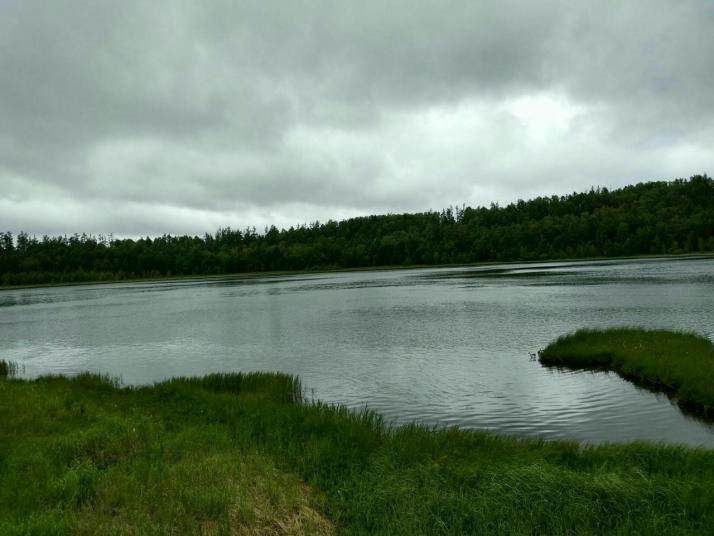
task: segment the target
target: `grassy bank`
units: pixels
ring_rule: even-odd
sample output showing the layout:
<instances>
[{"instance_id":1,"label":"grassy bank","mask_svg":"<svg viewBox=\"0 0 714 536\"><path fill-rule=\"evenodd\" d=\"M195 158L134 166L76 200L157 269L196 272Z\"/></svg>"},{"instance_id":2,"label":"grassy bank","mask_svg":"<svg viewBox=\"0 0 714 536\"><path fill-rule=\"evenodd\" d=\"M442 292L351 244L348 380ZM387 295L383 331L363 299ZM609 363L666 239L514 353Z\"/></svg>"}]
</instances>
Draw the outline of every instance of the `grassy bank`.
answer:
<instances>
[{"instance_id":1,"label":"grassy bank","mask_svg":"<svg viewBox=\"0 0 714 536\"><path fill-rule=\"evenodd\" d=\"M602 330L581 330L558 339L545 348L540 354L540 362L546 365L574 368L595 368L613 370L622 376L634 382L675 396L679 403L694 412L707 416L714 416L714 344L706 338L695 334L658 330L648 330L632 328L617 328Z\"/></svg>"},{"instance_id":2,"label":"grassy bank","mask_svg":"<svg viewBox=\"0 0 714 536\"><path fill-rule=\"evenodd\" d=\"M299 381L279 374L234 374L175 380L143 388L121 388L109 380L87 375L74 378L51 377L30 381L0 378L0 534L606 534L702 534L714 527L714 451L638 443L585 447L574 442L523 440L479 432L409 426L392 429L385 426L378 414L355 412L301 401Z\"/></svg>"}]
</instances>

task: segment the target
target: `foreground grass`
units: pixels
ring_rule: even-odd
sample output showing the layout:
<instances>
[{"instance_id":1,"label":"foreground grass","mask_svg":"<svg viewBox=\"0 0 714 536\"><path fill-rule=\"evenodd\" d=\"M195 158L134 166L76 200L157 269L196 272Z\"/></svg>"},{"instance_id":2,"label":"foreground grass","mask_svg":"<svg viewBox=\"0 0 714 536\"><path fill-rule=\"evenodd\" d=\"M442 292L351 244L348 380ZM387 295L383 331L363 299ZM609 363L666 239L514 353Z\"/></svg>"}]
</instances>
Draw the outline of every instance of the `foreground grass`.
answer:
<instances>
[{"instance_id":1,"label":"foreground grass","mask_svg":"<svg viewBox=\"0 0 714 536\"><path fill-rule=\"evenodd\" d=\"M175 380L143 388L119 388L109 380L87 375L75 378L49 377L31 381L0 378L0 534L634 534L707 534L714 525L714 451L640 443L584 447L574 442L542 442L453 429L434 430L418 426L387 428L376 413L352 411L301 401L298 381L280 374L234 374Z\"/></svg>"},{"instance_id":2,"label":"foreground grass","mask_svg":"<svg viewBox=\"0 0 714 536\"><path fill-rule=\"evenodd\" d=\"M119 390L111 380L83 375L74 379L46 378L31 383L0 379L0 534L317 534L333 534L333 526L319 511L323 502L293 473L278 469L272 460L252 445L236 442L235 430L217 420L216 409L222 398L188 380L145 390ZM272 403L283 404L292 387L292 379L270 375L215 377L206 381L206 387L237 391L230 398L270 399Z\"/></svg>"},{"instance_id":3,"label":"foreground grass","mask_svg":"<svg viewBox=\"0 0 714 536\"><path fill-rule=\"evenodd\" d=\"M3 360L0 360L0 378L5 378L9 376L14 376L17 372L18 367L16 363Z\"/></svg>"},{"instance_id":4,"label":"foreground grass","mask_svg":"<svg viewBox=\"0 0 714 536\"><path fill-rule=\"evenodd\" d=\"M631 328L617 328L602 330L581 330L562 337L552 343L540 353L540 360L542 364L575 368L599 368L610 369L639 384L674 395L681 405L697 413L707 416L714 416L714 344L706 338L695 334L658 330L650 330Z\"/></svg>"}]
</instances>

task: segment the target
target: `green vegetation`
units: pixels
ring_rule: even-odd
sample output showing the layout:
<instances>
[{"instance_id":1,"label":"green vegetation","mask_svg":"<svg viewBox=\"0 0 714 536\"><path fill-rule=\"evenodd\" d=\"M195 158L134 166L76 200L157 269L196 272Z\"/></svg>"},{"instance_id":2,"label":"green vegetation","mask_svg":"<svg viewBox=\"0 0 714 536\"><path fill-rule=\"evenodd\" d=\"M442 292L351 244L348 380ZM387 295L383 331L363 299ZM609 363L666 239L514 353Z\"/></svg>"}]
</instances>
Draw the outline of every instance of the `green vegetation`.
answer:
<instances>
[{"instance_id":1,"label":"green vegetation","mask_svg":"<svg viewBox=\"0 0 714 536\"><path fill-rule=\"evenodd\" d=\"M0 233L0 285L25 285L192 275L409 265L428 265L504 261L714 252L714 180L704 176L695 176L687 180L643 183L611 191L604 188L565 196L541 197L504 206L448 209L440 212L362 217L339 222L315 223L286 230L271 228L260 234L254 229L239 230L221 229L214 235L146 238L138 240L82 236L35 238L22 233L15 237L8 233Z\"/></svg>"},{"instance_id":2,"label":"green vegetation","mask_svg":"<svg viewBox=\"0 0 714 536\"><path fill-rule=\"evenodd\" d=\"M17 364L13 362L9 362L4 360L0 360L0 378L5 378L14 376L17 372L18 368Z\"/></svg>"},{"instance_id":3,"label":"green vegetation","mask_svg":"<svg viewBox=\"0 0 714 536\"><path fill-rule=\"evenodd\" d=\"M596 368L613 370L636 383L674 395L682 406L697 413L708 416L714 416L714 344L704 337L689 333L631 328L615 328L602 330L583 330L561 337L540 352L540 362L547 365L575 368Z\"/></svg>"},{"instance_id":4,"label":"green vegetation","mask_svg":"<svg viewBox=\"0 0 714 536\"><path fill-rule=\"evenodd\" d=\"M0 535L110 534L334 534L334 527L321 513L324 501L292 473L278 469L268 456L258 452L249 434L257 432L255 420L243 429L232 424L251 408L268 401L267 409L291 404L300 385L287 376L264 374L215 376L199 380L173 381L154 388L139 390L120 390L112 379L85 375L70 380L56 376L31 382L0 379Z\"/></svg>"},{"instance_id":5,"label":"green vegetation","mask_svg":"<svg viewBox=\"0 0 714 536\"><path fill-rule=\"evenodd\" d=\"M526 440L455 429L431 429L419 426L386 427L379 416L368 411L356 412L301 400L299 381L281 374L228 374L170 381L144 388L121 388L109 379L84 374L76 378L48 377L32 381L0 378L0 534L440 534L703 534L714 526L714 451L638 443L623 445L583 446L575 442Z\"/></svg>"}]
</instances>

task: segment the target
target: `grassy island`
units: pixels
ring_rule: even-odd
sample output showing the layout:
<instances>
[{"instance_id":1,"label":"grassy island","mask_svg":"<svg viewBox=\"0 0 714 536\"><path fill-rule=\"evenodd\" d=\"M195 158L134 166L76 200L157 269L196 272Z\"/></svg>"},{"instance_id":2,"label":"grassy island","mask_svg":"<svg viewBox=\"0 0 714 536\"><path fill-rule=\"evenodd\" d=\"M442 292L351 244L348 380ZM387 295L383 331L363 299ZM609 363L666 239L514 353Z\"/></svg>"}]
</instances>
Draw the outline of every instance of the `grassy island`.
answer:
<instances>
[{"instance_id":1,"label":"grassy island","mask_svg":"<svg viewBox=\"0 0 714 536\"><path fill-rule=\"evenodd\" d=\"M540 362L546 365L576 368L609 369L638 384L673 395L681 405L696 413L710 417L714 416L714 344L705 337L690 333L630 328L616 328L601 330L580 330L560 338L540 352Z\"/></svg>"},{"instance_id":2,"label":"grassy island","mask_svg":"<svg viewBox=\"0 0 714 536\"><path fill-rule=\"evenodd\" d=\"M89 375L21 380L0 374L0 535L115 534L595 534L701 534L714 528L714 451L640 443L621 445L582 446L576 442L527 440L453 428L436 429L419 426L386 427L379 415L368 411L356 412L302 400L299 381L284 374L216 374L201 378L177 379L142 388L122 388L110 379Z\"/></svg>"}]
</instances>

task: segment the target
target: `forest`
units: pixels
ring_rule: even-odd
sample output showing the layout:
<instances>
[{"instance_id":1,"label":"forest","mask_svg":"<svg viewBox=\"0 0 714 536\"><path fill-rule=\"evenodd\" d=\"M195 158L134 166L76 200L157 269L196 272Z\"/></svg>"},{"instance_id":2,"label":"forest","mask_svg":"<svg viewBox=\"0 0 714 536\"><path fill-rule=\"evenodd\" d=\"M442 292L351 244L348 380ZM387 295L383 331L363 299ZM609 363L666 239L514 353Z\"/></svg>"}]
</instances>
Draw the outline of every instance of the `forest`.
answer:
<instances>
[{"instance_id":1,"label":"forest","mask_svg":"<svg viewBox=\"0 0 714 536\"><path fill-rule=\"evenodd\" d=\"M494 203L489 207L460 207L414 214L389 214L307 224L280 230L273 226L260 233L254 228L239 230L224 227L204 236L165 236L136 239L86 235L32 237L27 233L0 233L0 286L21 285L254 272L474 263L492 261L522 261L714 252L714 180L702 174L686 179L640 183L619 189L593 188L585 192L523 200L503 206Z\"/></svg>"}]
</instances>

